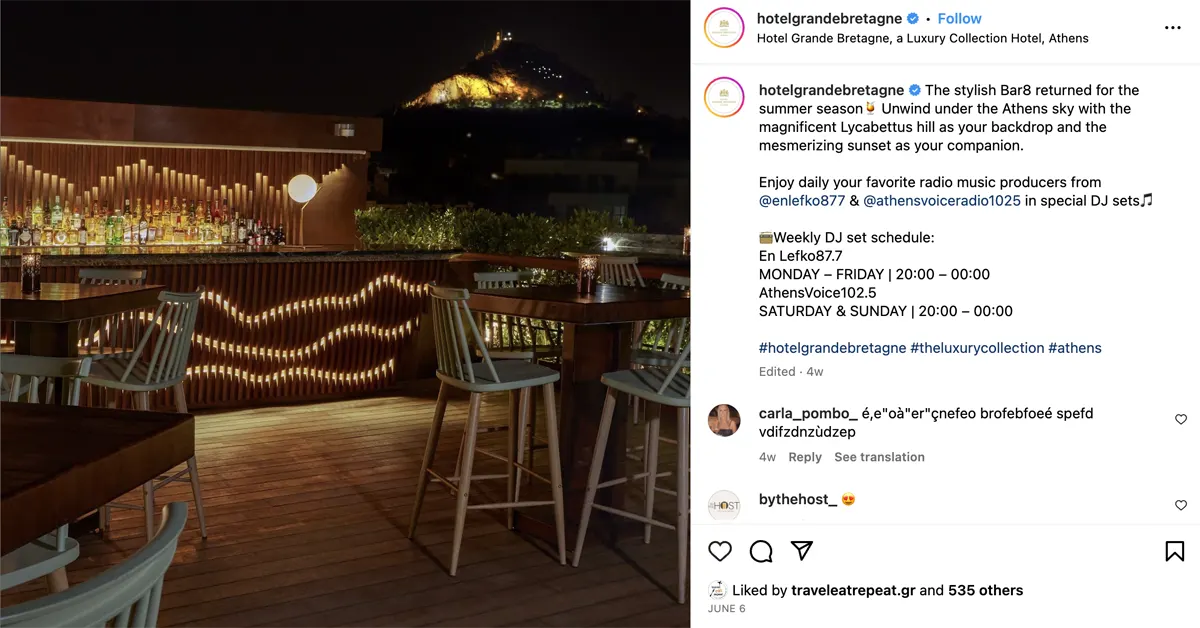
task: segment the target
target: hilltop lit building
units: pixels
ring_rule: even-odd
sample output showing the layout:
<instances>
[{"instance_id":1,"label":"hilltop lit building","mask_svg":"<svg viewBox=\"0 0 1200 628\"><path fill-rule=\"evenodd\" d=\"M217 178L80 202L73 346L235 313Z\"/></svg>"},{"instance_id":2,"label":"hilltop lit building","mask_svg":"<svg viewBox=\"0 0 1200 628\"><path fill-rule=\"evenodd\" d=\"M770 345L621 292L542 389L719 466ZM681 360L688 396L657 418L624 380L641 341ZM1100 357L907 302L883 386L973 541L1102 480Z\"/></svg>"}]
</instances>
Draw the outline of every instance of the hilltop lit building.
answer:
<instances>
[{"instance_id":1,"label":"hilltop lit building","mask_svg":"<svg viewBox=\"0 0 1200 628\"><path fill-rule=\"evenodd\" d=\"M435 84L423 94L406 104L405 107L442 106L489 108L495 107L514 108L568 108L599 105L604 99L591 80L562 63L558 56L527 43L514 41L511 31L497 31L490 51L481 52L469 63L453 75Z\"/></svg>"},{"instance_id":2,"label":"hilltop lit building","mask_svg":"<svg viewBox=\"0 0 1200 628\"><path fill-rule=\"evenodd\" d=\"M531 44L515 41L509 31L498 31L490 46L471 62L395 112L385 123L385 146L401 148L376 154L372 161L376 201L388 203L419 202L446 205L474 205L511 213L527 212L564 217L580 207L632 218L654 230L675 234L689 223L689 130L687 121L660 116L630 100L606 101L590 79L562 63L558 56Z\"/></svg>"}]
</instances>

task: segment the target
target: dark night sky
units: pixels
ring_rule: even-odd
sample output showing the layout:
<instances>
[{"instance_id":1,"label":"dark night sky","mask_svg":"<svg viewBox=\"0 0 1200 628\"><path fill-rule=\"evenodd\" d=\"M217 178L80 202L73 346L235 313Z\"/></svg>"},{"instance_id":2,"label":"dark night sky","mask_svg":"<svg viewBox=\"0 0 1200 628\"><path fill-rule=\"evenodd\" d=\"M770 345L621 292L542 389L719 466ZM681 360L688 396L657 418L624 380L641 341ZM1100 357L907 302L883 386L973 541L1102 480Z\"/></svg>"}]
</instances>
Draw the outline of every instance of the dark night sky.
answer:
<instances>
[{"instance_id":1,"label":"dark night sky","mask_svg":"<svg viewBox=\"0 0 1200 628\"><path fill-rule=\"evenodd\" d=\"M511 31L515 39L530 42L559 55L565 63L591 77L610 98L633 91L641 102L671 115L686 116L689 66L687 1L584 2L567 0L532 2L438 0L421 2L58 2L5 0L0 6L0 88L4 95L324 113L376 115L414 97L461 66L489 44L497 30Z\"/></svg>"}]
</instances>

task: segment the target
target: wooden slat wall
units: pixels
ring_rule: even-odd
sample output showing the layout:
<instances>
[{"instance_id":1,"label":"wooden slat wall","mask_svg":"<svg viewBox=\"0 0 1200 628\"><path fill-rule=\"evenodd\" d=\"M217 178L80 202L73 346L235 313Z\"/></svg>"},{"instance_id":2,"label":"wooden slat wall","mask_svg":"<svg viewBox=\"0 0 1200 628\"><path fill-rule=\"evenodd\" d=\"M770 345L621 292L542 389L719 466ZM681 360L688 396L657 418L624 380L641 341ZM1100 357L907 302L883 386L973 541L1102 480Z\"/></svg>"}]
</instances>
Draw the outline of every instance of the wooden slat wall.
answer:
<instances>
[{"instance_id":1,"label":"wooden slat wall","mask_svg":"<svg viewBox=\"0 0 1200 628\"><path fill-rule=\"evenodd\" d=\"M433 376L415 369L421 357L416 350L420 316L425 306L428 283L442 279L447 263L443 260L320 262L297 263L157 265L148 267L147 283L166 285L168 290L186 292L204 286L205 296L197 323L186 384L189 407L200 408L229 405L240 402L267 402L332 397L390 388L403 378ZM78 267L48 266L43 268L43 282L78 282ZM12 323L0 326L4 344L12 342ZM4 281L16 281L19 268L3 268ZM170 408L170 399L165 393L154 400L155 407Z\"/></svg>"},{"instance_id":2,"label":"wooden slat wall","mask_svg":"<svg viewBox=\"0 0 1200 628\"><path fill-rule=\"evenodd\" d=\"M9 199L10 211L19 211L28 199L52 200L56 195L77 205L90 206L93 199L114 208L141 198L144 205L155 200L169 201L174 197L184 200L226 201L234 212L271 225L283 224L289 234L299 233L299 206L287 194L286 184L297 174L309 174L319 183L341 170L343 165L366 159L367 155L240 150L103 146L27 142L0 142L0 192Z\"/></svg>"}]
</instances>

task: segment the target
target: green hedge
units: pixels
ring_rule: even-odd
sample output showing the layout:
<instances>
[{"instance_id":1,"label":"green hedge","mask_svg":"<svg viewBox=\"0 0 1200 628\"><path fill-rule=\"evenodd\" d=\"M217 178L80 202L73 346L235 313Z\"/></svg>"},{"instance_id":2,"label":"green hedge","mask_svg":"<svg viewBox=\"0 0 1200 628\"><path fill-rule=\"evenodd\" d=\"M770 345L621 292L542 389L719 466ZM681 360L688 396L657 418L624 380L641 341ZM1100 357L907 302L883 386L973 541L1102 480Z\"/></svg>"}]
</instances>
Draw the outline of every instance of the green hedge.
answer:
<instances>
[{"instance_id":1,"label":"green hedge","mask_svg":"<svg viewBox=\"0 0 1200 628\"><path fill-rule=\"evenodd\" d=\"M438 250L459 249L476 253L546 257L557 257L566 252L599 252L604 235L620 233L644 233L646 229L635 225L629 219L614 219L606 213L592 210L576 210L568 220L562 220L530 214L513 215L474 208L447 208L422 204L409 204L401 206L379 206L355 211L357 226L363 244L371 247L392 246L414 249Z\"/></svg>"}]
</instances>

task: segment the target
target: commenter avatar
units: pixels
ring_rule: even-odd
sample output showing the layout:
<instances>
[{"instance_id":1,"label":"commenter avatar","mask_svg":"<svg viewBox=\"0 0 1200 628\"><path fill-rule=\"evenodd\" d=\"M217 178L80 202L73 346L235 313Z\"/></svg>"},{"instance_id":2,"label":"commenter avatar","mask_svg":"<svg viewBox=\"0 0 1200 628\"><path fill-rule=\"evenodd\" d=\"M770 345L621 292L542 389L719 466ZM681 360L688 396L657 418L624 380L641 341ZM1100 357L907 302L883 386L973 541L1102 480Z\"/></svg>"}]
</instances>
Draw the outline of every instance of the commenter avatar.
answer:
<instances>
[{"instance_id":1,"label":"commenter avatar","mask_svg":"<svg viewBox=\"0 0 1200 628\"><path fill-rule=\"evenodd\" d=\"M720 436L732 436L740 427L741 421L740 414L733 406L726 404L721 404L713 408L710 412L708 419L708 425L713 433Z\"/></svg>"}]
</instances>

